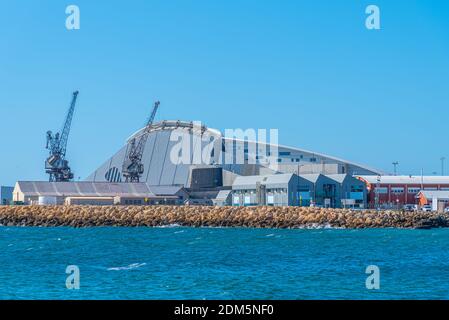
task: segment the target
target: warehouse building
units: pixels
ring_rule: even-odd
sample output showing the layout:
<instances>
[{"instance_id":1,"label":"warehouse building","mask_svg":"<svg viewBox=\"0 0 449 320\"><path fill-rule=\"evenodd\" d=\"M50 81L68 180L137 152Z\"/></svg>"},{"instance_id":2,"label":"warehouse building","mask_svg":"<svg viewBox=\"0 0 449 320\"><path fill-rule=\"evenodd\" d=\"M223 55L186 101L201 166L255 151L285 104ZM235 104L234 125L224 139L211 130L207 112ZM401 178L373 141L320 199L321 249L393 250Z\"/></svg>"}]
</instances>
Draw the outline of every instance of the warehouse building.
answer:
<instances>
[{"instance_id":1,"label":"warehouse building","mask_svg":"<svg viewBox=\"0 0 449 320\"><path fill-rule=\"evenodd\" d=\"M343 174L339 175L332 175L312 174L298 175L290 173L291 174L280 174L261 176L241 176L236 178L232 187L232 205L237 206L253 206L257 205L280 206L315 206L336 208L349 205L353 207L362 208L366 206L366 195L364 183L348 175Z\"/></svg>"},{"instance_id":2,"label":"warehouse building","mask_svg":"<svg viewBox=\"0 0 449 320\"><path fill-rule=\"evenodd\" d=\"M254 136L244 140L233 137L224 136L220 131L203 126L199 126L192 122L178 121L161 121L151 126L144 150L143 159L144 171L141 180L151 186L167 186L178 185L197 191L204 188L211 189L216 188L215 197L220 188L230 188L237 177L258 175L263 176L277 174L352 174L366 175L383 173L377 170L345 160L319 153L291 147L261 141L251 140ZM137 139L145 132L143 127L128 139L125 145L90 175L85 180L95 182L122 182L122 166L129 147L133 139ZM173 160L175 154L180 156L177 162ZM182 149L184 145L188 146Z\"/></svg>"},{"instance_id":3,"label":"warehouse building","mask_svg":"<svg viewBox=\"0 0 449 320\"><path fill-rule=\"evenodd\" d=\"M112 204L129 205L140 205L163 204L172 205L183 204L188 197L188 194L184 188L180 186L149 186L145 183L120 183L98 182L42 182L18 181L13 191L13 199L16 203L49 205L60 204L108 205Z\"/></svg>"},{"instance_id":4,"label":"warehouse building","mask_svg":"<svg viewBox=\"0 0 449 320\"><path fill-rule=\"evenodd\" d=\"M418 204L417 194L421 191L434 191L436 190L449 191L449 176L401 176L371 175L363 175L355 177L365 183L367 190L367 196L368 206L373 209L376 205L376 193L378 197L378 205L382 208L400 208L406 204Z\"/></svg>"}]
</instances>

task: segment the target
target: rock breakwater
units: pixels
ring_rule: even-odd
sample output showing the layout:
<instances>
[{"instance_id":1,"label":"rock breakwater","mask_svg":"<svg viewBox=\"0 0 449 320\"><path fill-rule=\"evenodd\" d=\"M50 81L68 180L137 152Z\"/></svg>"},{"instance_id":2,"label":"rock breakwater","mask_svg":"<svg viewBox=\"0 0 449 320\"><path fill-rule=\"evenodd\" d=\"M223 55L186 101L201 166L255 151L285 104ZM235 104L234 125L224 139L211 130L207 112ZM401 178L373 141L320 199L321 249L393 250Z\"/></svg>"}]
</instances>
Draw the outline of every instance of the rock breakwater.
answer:
<instances>
[{"instance_id":1,"label":"rock breakwater","mask_svg":"<svg viewBox=\"0 0 449 320\"><path fill-rule=\"evenodd\" d=\"M387 211L313 208L305 207L220 207L198 206L6 206L0 208L0 224L6 226L62 226L81 227L104 226L123 226L132 227L145 226L149 227L173 225L200 227L242 227L265 228L313 228L326 226L336 228L428 228L449 227L449 213Z\"/></svg>"}]
</instances>

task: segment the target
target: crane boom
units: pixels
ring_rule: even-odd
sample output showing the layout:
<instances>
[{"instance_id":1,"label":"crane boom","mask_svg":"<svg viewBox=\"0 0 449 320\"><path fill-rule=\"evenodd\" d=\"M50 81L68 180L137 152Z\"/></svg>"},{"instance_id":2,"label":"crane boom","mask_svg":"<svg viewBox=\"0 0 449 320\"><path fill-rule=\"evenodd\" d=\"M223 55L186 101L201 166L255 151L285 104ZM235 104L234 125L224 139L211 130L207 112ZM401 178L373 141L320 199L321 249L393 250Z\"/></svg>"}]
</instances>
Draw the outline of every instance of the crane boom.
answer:
<instances>
[{"instance_id":1,"label":"crane boom","mask_svg":"<svg viewBox=\"0 0 449 320\"><path fill-rule=\"evenodd\" d=\"M138 138L137 144L136 142L137 137L132 139L128 148L128 151L125 157L123 165L122 172L126 182L140 182L140 177L144 171L144 167L142 163L142 159L144 150L148 137L158 109L161 102L156 101L150 116L147 122L144 131Z\"/></svg>"},{"instance_id":2,"label":"crane boom","mask_svg":"<svg viewBox=\"0 0 449 320\"><path fill-rule=\"evenodd\" d=\"M72 120L75 108L77 97L79 93L79 91L75 91L73 94L72 99L69 110L68 111L63 128L61 132L61 136L59 144L60 152L63 157L65 157L66 153L68 137L70 132Z\"/></svg>"}]
</instances>

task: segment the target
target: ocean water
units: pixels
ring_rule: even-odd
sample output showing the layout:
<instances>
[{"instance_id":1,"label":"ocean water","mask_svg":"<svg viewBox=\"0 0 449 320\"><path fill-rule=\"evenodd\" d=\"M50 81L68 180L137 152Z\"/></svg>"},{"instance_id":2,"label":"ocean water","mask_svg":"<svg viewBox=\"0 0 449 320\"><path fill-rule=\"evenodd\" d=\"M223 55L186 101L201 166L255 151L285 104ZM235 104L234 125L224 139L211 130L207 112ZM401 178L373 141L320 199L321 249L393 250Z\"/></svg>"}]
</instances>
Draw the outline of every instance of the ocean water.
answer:
<instances>
[{"instance_id":1,"label":"ocean water","mask_svg":"<svg viewBox=\"0 0 449 320\"><path fill-rule=\"evenodd\" d=\"M228 228L191 228L177 227L155 228L64 228L0 227L0 299L449 299L449 229L421 230L376 229L364 230L338 230L334 229L294 230ZM380 290L367 290L365 283L368 276L365 272L368 265L377 265L380 271ZM78 266L80 273L80 289L66 289L66 268L69 264Z\"/></svg>"}]
</instances>

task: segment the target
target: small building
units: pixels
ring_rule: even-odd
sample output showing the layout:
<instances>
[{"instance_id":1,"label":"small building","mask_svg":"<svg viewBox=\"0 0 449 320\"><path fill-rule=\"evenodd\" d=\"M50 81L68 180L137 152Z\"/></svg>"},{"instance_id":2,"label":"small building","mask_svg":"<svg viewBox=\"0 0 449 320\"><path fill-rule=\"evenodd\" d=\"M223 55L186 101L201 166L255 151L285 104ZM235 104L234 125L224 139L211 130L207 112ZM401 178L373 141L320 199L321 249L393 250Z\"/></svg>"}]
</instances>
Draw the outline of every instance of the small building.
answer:
<instances>
[{"instance_id":1,"label":"small building","mask_svg":"<svg viewBox=\"0 0 449 320\"><path fill-rule=\"evenodd\" d=\"M436 190L449 191L449 176L420 176L404 175L400 176L374 175L361 175L355 177L366 184L367 192L367 197L368 207L373 208L376 206L376 195L378 198L378 205L383 208L399 208L406 204L417 204L417 196L420 191L434 191Z\"/></svg>"},{"instance_id":2,"label":"small building","mask_svg":"<svg viewBox=\"0 0 449 320\"><path fill-rule=\"evenodd\" d=\"M101 205L110 204L133 205L170 204L174 205L181 204L188 198L188 194L184 188L180 186L150 186L145 183L122 183L100 182L54 182L18 181L13 192L13 201L27 204L39 204L43 198L50 198L55 199L54 203L59 204L80 204Z\"/></svg>"},{"instance_id":3,"label":"small building","mask_svg":"<svg viewBox=\"0 0 449 320\"><path fill-rule=\"evenodd\" d=\"M253 206L257 205L280 206L293 206L299 204L298 182L299 178L296 174L273 174L275 175L257 176L240 176L236 178L232 186L232 206Z\"/></svg>"},{"instance_id":4,"label":"small building","mask_svg":"<svg viewBox=\"0 0 449 320\"><path fill-rule=\"evenodd\" d=\"M8 205L11 203L13 196L12 198L13 192L13 187L4 186L0 186L0 205Z\"/></svg>"},{"instance_id":5,"label":"small building","mask_svg":"<svg viewBox=\"0 0 449 320\"><path fill-rule=\"evenodd\" d=\"M349 207L365 208L367 195L366 186L364 182L352 176L345 174L331 174L325 176L329 178L338 183L335 195L336 206Z\"/></svg>"},{"instance_id":6,"label":"small building","mask_svg":"<svg viewBox=\"0 0 449 320\"><path fill-rule=\"evenodd\" d=\"M418 200L420 206L429 205L431 205L433 211L438 211L442 212L449 202L449 191L437 190L423 190L418 193L416 197Z\"/></svg>"},{"instance_id":7,"label":"small building","mask_svg":"<svg viewBox=\"0 0 449 320\"><path fill-rule=\"evenodd\" d=\"M277 174L261 176L240 176L236 178L232 187L232 205L239 206L271 205L276 206L314 206L338 208L338 207L347 206L363 208L366 206L366 191L365 184L361 181L349 175L345 174L324 175L320 174L306 174L298 175L291 173L289 174Z\"/></svg>"},{"instance_id":8,"label":"small building","mask_svg":"<svg viewBox=\"0 0 449 320\"><path fill-rule=\"evenodd\" d=\"M334 208L340 206L340 203L337 198L337 191L339 183L325 175L321 174L304 174L300 176L300 177L308 181L312 184L312 188L310 191L311 198L310 201L310 205L324 207L330 207Z\"/></svg>"}]
</instances>

